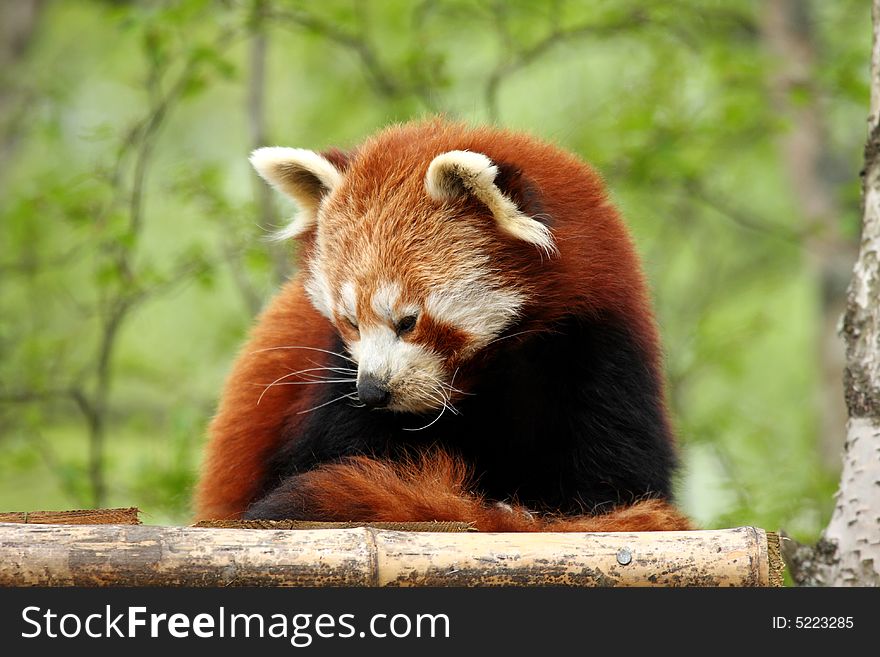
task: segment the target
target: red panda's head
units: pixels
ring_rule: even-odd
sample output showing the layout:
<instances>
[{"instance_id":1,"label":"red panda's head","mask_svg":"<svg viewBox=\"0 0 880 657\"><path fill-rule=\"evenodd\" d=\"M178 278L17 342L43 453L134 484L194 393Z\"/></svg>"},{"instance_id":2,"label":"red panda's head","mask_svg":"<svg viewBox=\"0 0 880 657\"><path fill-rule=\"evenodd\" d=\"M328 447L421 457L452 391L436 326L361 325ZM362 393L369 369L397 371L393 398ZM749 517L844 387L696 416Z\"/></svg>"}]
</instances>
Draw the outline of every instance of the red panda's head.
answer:
<instances>
[{"instance_id":1,"label":"red panda's head","mask_svg":"<svg viewBox=\"0 0 880 657\"><path fill-rule=\"evenodd\" d=\"M439 409L454 395L456 373L519 320L535 290L515 264L525 259L539 264L553 258L557 246L547 225L524 211L519 198L522 185L512 191L507 183L519 174L493 162L486 154L465 148L442 150L440 143L411 143L392 131L389 138L375 137L349 158L336 151L322 154L307 150L275 147L258 149L250 160L262 177L296 202L300 212L282 233L283 238L301 236L307 243L303 265L304 286L315 308L334 324L358 367L357 385L360 399L369 406L416 413Z\"/></svg>"}]
</instances>

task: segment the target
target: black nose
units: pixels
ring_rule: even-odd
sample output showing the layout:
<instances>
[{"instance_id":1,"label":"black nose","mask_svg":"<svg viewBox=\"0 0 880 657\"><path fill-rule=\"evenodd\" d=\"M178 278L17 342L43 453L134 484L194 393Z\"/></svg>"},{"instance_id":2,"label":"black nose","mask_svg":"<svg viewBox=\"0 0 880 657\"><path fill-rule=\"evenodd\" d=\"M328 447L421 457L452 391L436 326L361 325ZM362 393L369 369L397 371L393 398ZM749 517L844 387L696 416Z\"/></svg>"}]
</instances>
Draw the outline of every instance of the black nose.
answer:
<instances>
[{"instance_id":1,"label":"black nose","mask_svg":"<svg viewBox=\"0 0 880 657\"><path fill-rule=\"evenodd\" d=\"M360 401L370 408L378 408L386 406L390 398L390 393L383 383L374 377L370 376L364 376L358 380L357 386L357 390Z\"/></svg>"}]
</instances>

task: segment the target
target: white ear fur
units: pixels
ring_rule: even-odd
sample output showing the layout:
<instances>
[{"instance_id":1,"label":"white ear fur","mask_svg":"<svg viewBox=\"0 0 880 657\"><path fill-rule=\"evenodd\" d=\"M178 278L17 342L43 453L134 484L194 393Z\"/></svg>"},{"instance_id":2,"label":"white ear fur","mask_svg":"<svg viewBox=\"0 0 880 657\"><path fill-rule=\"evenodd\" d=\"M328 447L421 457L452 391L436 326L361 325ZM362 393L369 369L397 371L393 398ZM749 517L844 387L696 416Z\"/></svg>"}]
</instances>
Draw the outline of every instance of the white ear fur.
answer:
<instances>
[{"instance_id":1,"label":"white ear fur","mask_svg":"<svg viewBox=\"0 0 880 657\"><path fill-rule=\"evenodd\" d=\"M487 156L481 153L457 150L444 153L435 157L429 165L425 180L425 186L429 196L439 201L451 200L465 194L471 194L488 207L497 221L499 228L510 235L538 246L549 254L557 251L550 229L540 222L522 213L513 201L501 191L494 182L499 170Z\"/></svg>"},{"instance_id":2,"label":"white ear fur","mask_svg":"<svg viewBox=\"0 0 880 657\"><path fill-rule=\"evenodd\" d=\"M301 210L291 221L289 225L276 234L276 239L286 239L298 236L316 223L317 211L323 197L335 189L342 180L342 174L331 162L312 150L281 147L263 147L252 152L250 162L259 175L271 185L295 201Z\"/></svg>"}]
</instances>

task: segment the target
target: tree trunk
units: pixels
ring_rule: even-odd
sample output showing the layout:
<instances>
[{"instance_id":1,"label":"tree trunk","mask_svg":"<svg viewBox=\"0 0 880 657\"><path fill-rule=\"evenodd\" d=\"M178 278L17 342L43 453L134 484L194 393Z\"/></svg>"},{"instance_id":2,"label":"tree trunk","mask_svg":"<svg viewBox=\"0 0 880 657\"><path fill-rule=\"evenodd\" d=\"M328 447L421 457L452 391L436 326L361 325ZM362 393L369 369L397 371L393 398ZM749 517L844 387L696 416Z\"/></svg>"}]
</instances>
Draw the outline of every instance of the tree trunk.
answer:
<instances>
[{"instance_id":1,"label":"tree trunk","mask_svg":"<svg viewBox=\"0 0 880 657\"><path fill-rule=\"evenodd\" d=\"M880 0L873 0L873 43L871 67L871 96L863 182L863 220L860 250L849 288L843 330L846 346L845 397L849 413L842 473L834 511L822 539L815 548L793 552L790 559L796 580L801 584L834 586L861 585L880 586Z\"/></svg>"},{"instance_id":2,"label":"tree trunk","mask_svg":"<svg viewBox=\"0 0 880 657\"><path fill-rule=\"evenodd\" d=\"M0 179L24 133L22 127L28 114L28 93L13 74L17 66L25 56L37 30L44 2L40 0L17 0L13 2L0 2Z\"/></svg>"},{"instance_id":3,"label":"tree trunk","mask_svg":"<svg viewBox=\"0 0 880 657\"><path fill-rule=\"evenodd\" d=\"M266 6L265 0L253 0L251 22L252 32L249 55L250 61L247 96L247 111L251 148L256 149L270 144L267 138L266 115L266 75L268 40L265 16ZM274 204L272 190L253 170L251 176L255 191L259 226L267 235L280 227L278 214ZM280 284L291 275L292 265L288 245L272 241L267 247L272 261L274 284ZM253 315L259 311L262 304L259 298L252 298L249 303Z\"/></svg>"}]
</instances>

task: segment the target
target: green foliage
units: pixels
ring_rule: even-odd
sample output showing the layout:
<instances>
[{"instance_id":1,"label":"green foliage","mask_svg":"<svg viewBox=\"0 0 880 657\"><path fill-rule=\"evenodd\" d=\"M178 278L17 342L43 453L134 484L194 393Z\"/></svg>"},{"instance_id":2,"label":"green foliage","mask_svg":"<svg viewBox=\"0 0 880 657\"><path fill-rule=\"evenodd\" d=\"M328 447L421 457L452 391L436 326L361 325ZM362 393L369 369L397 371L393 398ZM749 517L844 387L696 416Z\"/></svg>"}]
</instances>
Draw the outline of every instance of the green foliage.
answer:
<instances>
[{"instance_id":1,"label":"green foliage","mask_svg":"<svg viewBox=\"0 0 880 657\"><path fill-rule=\"evenodd\" d=\"M821 289L809 273L803 226L777 144L791 123L769 100L773 61L761 40L758 2L713 0L556 2L465 0L312 3L276 0L181 0L158 2L56 2L48 4L28 50L4 81L18 105L15 148L3 149L0 182L0 400L0 509L70 507L96 499L87 447L95 441L90 412L102 414L106 503L141 506L155 522L185 522L205 426L227 369L258 305L270 296L283 270L264 236L291 210L283 201L270 217L264 216L246 160L255 126L262 120L247 103L255 94L264 101L266 142L316 148L350 145L389 122L441 112L470 121L494 121L533 132L577 152L601 170L631 226L652 284L666 349L672 406L683 446L682 503L704 525L756 524L814 538L829 515L836 476L818 458L816 341ZM818 53L815 86L795 90L799 104L821 103L835 171L841 230L854 238L858 229L858 173L867 99L868 19L864 2L811 2ZM268 43L265 87L253 77L252 40L261 33ZM106 372L99 366L112 329Z\"/></svg>"}]
</instances>

